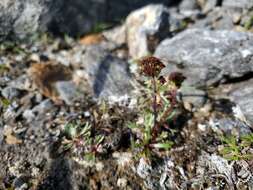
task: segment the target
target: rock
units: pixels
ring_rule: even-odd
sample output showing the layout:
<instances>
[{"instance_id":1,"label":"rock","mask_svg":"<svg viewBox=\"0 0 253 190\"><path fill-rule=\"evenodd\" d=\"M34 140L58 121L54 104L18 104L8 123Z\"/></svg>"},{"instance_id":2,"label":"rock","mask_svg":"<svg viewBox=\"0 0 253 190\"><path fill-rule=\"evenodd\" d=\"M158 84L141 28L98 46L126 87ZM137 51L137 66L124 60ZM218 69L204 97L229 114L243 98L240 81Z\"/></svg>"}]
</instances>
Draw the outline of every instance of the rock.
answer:
<instances>
[{"instance_id":1,"label":"rock","mask_svg":"<svg viewBox=\"0 0 253 190\"><path fill-rule=\"evenodd\" d=\"M69 67L59 64L50 62L47 62L43 63L38 63L31 66L27 71L30 77L33 81L33 82L42 94L50 98L56 102L60 100L65 100L69 103L72 102L68 99L72 96L71 95L70 93L75 94L77 94L75 85L72 81L72 73ZM73 90L75 90L76 91L70 92Z\"/></svg>"},{"instance_id":2,"label":"rock","mask_svg":"<svg viewBox=\"0 0 253 190\"><path fill-rule=\"evenodd\" d=\"M144 179L150 176L151 172L152 172L152 168L151 164L147 163L149 162L143 158L141 158L137 167L137 170L136 171L139 176Z\"/></svg>"},{"instance_id":3,"label":"rock","mask_svg":"<svg viewBox=\"0 0 253 190\"><path fill-rule=\"evenodd\" d=\"M41 117L45 117L46 114L52 112L52 111L54 107L54 106L51 100L47 99L43 101L40 104L36 105L33 109L29 110L25 110L23 114L23 117L28 121L26 122L30 122L36 119L40 119Z\"/></svg>"},{"instance_id":4,"label":"rock","mask_svg":"<svg viewBox=\"0 0 253 190\"><path fill-rule=\"evenodd\" d=\"M162 159L164 160L159 160L159 162L154 164L149 163L149 161L143 158L141 158L136 168L135 167L135 172L140 176L138 177L142 178L147 189L158 190L163 189L161 190L171 189L175 189L177 185L175 183L175 173L173 169L175 168L175 163L173 162L169 159L167 158Z\"/></svg>"},{"instance_id":5,"label":"rock","mask_svg":"<svg viewBox=\"0 0 253 190\"><path fill-rule=\"evenodd\" d=\"M212 10L217 6L219 5L219 1L221 0L207 0L203 6L203 12L206 13Z\"/></svg>"},{"instance_id":6,"label":"rock","mask_svg":"<svg viewBox=\"0 0 253 190\"><path fill-rule=\"evenodd\" d=\"M17 109L19 106L16 101L13 101L12 103L8 105L6 110L3 115L3 118L8 121L14 120L18 115L17 113Z\"/></svg>"},{"instance_id":7,"label":"rock","mask_svg":"<svg viewBox=\"0 0 253 190\"><path fill-rule=\"evenodd\" d=\"M119 2L116 0L109 1L105 0L85 0L87 1L79 0L71 1L63 0L39 0L35 1L31 0L22 0L18 1L12 0L2 0L0 3L0 39L8 38L15 39L22 39L34 37L34 34L39 31L48 31L57 34L68 34L72 36L78 36L91 31L99 27L100 24L105 22L108 23L118 21L128 15L133 10L149 3L163 3L168 5L174 1L172 0L136 0L130 3L128 0L123 0Z\"/></svg>"},{"instance_id":8,"label":"rock","mask_svg":"<svg viewBox=\"0 0 253 190\"><path fill-rule=\"evenodd\" d=\"M207 93L205 91L192 87L183 85L180 89L180 91L183 103L186 104L190 104L194 106L196 108L201 108L206 103L207 99Z\"/></svg>"},{"instance_id":9,"label":"rock","mask_svg":"<svg viewBox=\"0 0 253 190\"><path fill-rule=\"evenodd\" d=\"M55 87L59 95L59 98L65 102L65 103L69 105L73 105L75 101L81 100L82 96L81 92L79 91L77 87L74 83L73 81L60 81L55 83Z\"/></svg>"},{"instance_id":10,"label":"rock","mask_svg":"<svg viewBox=\"0 0 253 190\"><path fill-rule=\"evenodd\" d=\"M130 164L133 158L133 157L132 153L126 152L114 152L112 155L112 156L116 161L118 166L124 168L124 167L128 167Z\"/></svg>"},{"instance_id":11,"label":"rock","mask_svg":"<svg viewBox=\"0 0 253 190\"><path fill-rule=\"evenodd\" d=\"M107 99L111 97L121 97L127 95L127 96L131 94L132 87L131 83L132 79L128 71L127 63L124 61L112 55L99 46L95 46L88 48L83 57L82 65L85 70L84 74L87 81L95 97L99 98L103 98Z\"/></svg>"},{"instance_id":12,"label":"rock","mask_svg":"<svg viewBox=\"0 0 253 190\"><path fill-rule=\"evenodd\" d=\"M253 34L222 30L218 31L214 31L202 29L189 29L170 39L166 39L160 43L155 52L155 56L162 59L167 64L166 68L162 72L163 76L172 71L178 70L182 72L187 78L185 82L190 85L197 86L210 86L222 82L228 81L228 79L239 78L253 71L253 62L251 58L253 57Z\"/></svg>"},{"instance_id":13,"label":"rock","mask_svg":"<svg viewBox=\"0 0 253 190\"><path fill-rule=\"evenodd\" d=\"M180 2L179 7L180 10L193 10L198 8L198 4L196 0L184 0Z\"/></svg>"},{"instance_id":14,"label":"rock","mask_svg":"<svg viewBox=\"0 0 253 190\"><path fill-rule=\"evenodd\" d=\"M190 17L194 18L195 17L196 19L196 16L200 15L201 12L200 11L197 0L184 0L180 2L179 7L179 12L183 15L189 18Z\"/></svg>"},{"instance_id":15,"label":"rock","mask_svg":"<svg viewBox=\"0 0 253 190\"><path fill-rule=\"evenodd\" d=\"M28 185L26 184L26 180L27 180L25 176L19 176L21 177L16 177L13 181L13 186L15 189L16 190L23 190L28 189Z\"/></svg>"},{"instance_id":16,"label":"rock","mask_svg":"<svg viewBox=\"0 0 253 190\"><path fill-rule=\"evenodd\" d=\"M164 38L167 33L168 35L169 23L169 14L168 10L165 6L161 5L149 5L133 12L128 16L126 20L127 38L127 42L129 50L129 55L134 58L138 58L146 56L152 52L159 41Z\"/></svg>"},{"instance_id":17,"label":"rock","mask_svg":"<svg viewBox=\"0 0 253 190\"><path fill-rule=\"evenodd\" d=\"M242 112L245 116L248 121L253 125L253 100L252 96L253 92L253 79L251 79L251 80L234 85L229 93L229 97L238 105Z\"/></svg>"},{"instance_id":18,"label":"rock","mask_svg":"<svg viewBox=\"0 0 253 190\"><path fill-rule=\"evenodd\" d=\"M239 1L235 0L223 0L222 5L224 7L239 8L245 9L249 9L253 7L253 1L251 0L243 0Z\"/></svg>"},{"instance_id":19,"label":"rock","mask_svg":"<svg viewBox=\"0 0 253 190\"><path fill-rule=\"evenodd\" d=\"M204 152L202 152L198 159L197 166L197 171L196 171L198 175L203 176L211 172L215 174L222 175L226 177L226 181L230 187L234 187L233 185L236 180L235 169L234 171L233 165L223 158L215 154L213 154L209 155L208 153Z\"/></svg>"},{"instance_id":20,"label":"rock","mask_svg":"<svg viewBox=\"0 0 253 190\"><path fill-rule=\"evenodd\" d=\"M35 119L36 116L35 115L32 110L25 110L23 113L23 117L29 122L30 122Z\"/></svg>"},{"instance_id":21,"label":"rock","mask_svg":"<svg viewBox=\"0 0 253 190\"><path fill-rule=\"evenodd\" d=\"M127 179L123 178L119 178L117 181L117 186L121 188L125 188L127 185L127 181L128 183Z\"/></svg>"},{"instance_id":22,"label":"rock","mask_svg":"<svg viewBox=\"0 0 253 190\"><path fill-rule=\"evenodd\" d=\"M234 19L235 21L234 14L238 12L233 10L232 10L222 7L214 7L212 11L207 14L207 16L203 19L198 20L193 24L192 28L218 29L221 30L233 30L234 28Z\"/></svg>"},{"instance_id":23,"label":"rock","mask_svg":"<svg viewBox=\"0 0 253 190\"><path fill-rule=\"evenodd\" d=\"M2 144L4 140L4 128L0 123L0 144Z\"/></svg>"},{"instance_id":24,"label":"rock","mask_svg":"<svg viewBox=\"0 0 253 190\"><path fill-rule=\"evenodd\" d=\"M212 120L210 122L210 126L214 132L217 132L218 134L229 135L234 135L238 136L250 134L251 132L251 131L248 125L239 120L237 120L227 117L228 118L224 118Z\"/></svg>"},{"instance_id":25,"label":"rock","mask_svg":"<svg viewBox=\"0 0 253 190\"><path fill-rule=\"evenodd\" d=\"M16 79L9 82L8 86L19 89L19 90L23 90L28 91L31 89L32 84L28 77L26 76L28 75L23 74L25 75L22 75L16 78Z\"/></svg>"},{"instance_id":26,"label":"rock","mask_svg":"<svg viewBox=\"0 0 253 190\"><path fill-rule=\"evenodd\" d=\"M18 98L20 96L21 92L19 89L11 87L8 87L4 88L1 92L2 96L7 99L9 100L13 100L14 98Z\"/></svg>"},{"instance_id":27,"label":"rock","mask_svg":"<svg viewBox=\"0 0 253 190\"><path fill-rule=\"evenodd\" d=\"M22 142L22 140L16 137L14 133L13 135L13 130L10 126L6 125L4 127L4 131L5 141L7 144L12 145L21 144Z\"/></svg>"},{"instance_id":28,"label":"rock","mask_svg":"<svg viewBox=\"0 0 253 190\"><path fill-rule=\"evenodd\" d=\"M103 36L104 36L106 40L110 41L118 45L119 46L121 46L126 43L127 38L126 35L126 25L121 25L123 26L119 26L114 28L110 30L105 31L103 32Z\"/></svg>"},{"instance_id":29,"label":"rock","mask_svg":"<svg viewBox=\"0 0 253 190\"><path fill-rule=\"evenodd\" d=\"M39 27L39 21L40 17L46 10L45 0L36 1L26 0L21 1L9 0L4 0L0 2L0 36L11 37L13 38L14 36L22 39L26 37L28 35L32 35ZM8 36L11 35L13 36Z\"/></svg>"}]
</instances>

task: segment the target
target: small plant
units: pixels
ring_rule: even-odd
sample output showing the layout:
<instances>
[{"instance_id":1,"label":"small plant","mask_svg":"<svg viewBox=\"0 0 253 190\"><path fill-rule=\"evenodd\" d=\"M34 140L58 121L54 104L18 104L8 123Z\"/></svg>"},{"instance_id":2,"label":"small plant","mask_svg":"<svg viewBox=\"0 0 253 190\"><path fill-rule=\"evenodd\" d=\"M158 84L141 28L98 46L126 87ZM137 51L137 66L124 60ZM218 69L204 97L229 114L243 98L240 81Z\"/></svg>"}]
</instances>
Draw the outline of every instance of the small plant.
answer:
<instances>
[{"instance_id":1,"label":"small plant","mask_svg":"<svg viewBox=\"0 0 253 190\"><path fill-rule=\"evenodd\" d=\"M8 99L4 98L1 98L0 96L0 103L1 107L4 107L2 108L7 109L8 107L11 103Z\"/></svg>"},{"instance_id":2,"label":"small plant","mask_svg":"<svg viewBox=\"0 0 253 190\"><path fill-rule=\"evenodd\" d=\"M7 41L6 41L0 45L0 54L4 53L8 53L21 54L25 52L25 49L20 46L21 45L15 42Z\"/></svg>"},{"instance_id":3,"label":"small plant","mask_svg":"<svg viewBox=\"0 0 253 190\"><path fill-rule=\"evenodd\" d=\"M142 74L147 77L145 81L146 90L144 96L143 94L144 99L142 103L144 105L141 111L140 116L141 121L128 123L128 127L135 133L135 139L132 140L132 147L137 148L140 152L147 156L151 155L153 151L158 153L157 149L158 150L166 150L170 149L173 144L173 142L169 140L169 122L175 118L175 114L176 110L179 106L178 102L176 97L178 88L180 87L185 78L181 73L176 72L172 73L167 77L160 76L160 72L165 66L158 58L150 56L144 58L139 61L141 75Z\"/></svg>"},{"instance_id":4,"label":"small plant","mask_svg":"<svg viewBox=\"0 0 253 190\"><path fill-rule=\"evenodd\" d=\"M97 154L102 152L102 143L104 139L104 135L94 135L91 130L92 128L90 124L88 123L83 124L85 125L74 123L67 123L64 128L66 138L63 143L64 147L65 150L72 149L74 149L74 153L75 152L79 154L84 154L84 158L88 161L94 161L96 157Z\"/></svg>"},{"instance_id":5,"label":"small plant","mask_svg":"<svg viewBox=\"0 0 253 190\"><path fill-rule=\"evenodd\" d=\"M253 15L245 22L244 27L246 30L250 30L253 25Z\"/></svg>"},{"instance_id":6,"label":"small plant","mask_svg":"<svg viewBox=\"0 0 253 190\"><path fill-rule=\"evenodd\" d=\"M0 75L1 75L7 71L9 70L8 66L5 64L0 64Z\"/></svg>"},{"instance_id":7,"label":"small plant","mask_svg":"<svg viewBox=\"0 0 253 190\"><path fill-rule=\"evenodd\" d=\"M221 140L223 144L223 146L219 152L225 158L229 160L239 160L243 159L244 160L248 160L253 159L253 155L251 151L251 153L247 153L247 150L251 148L252 150L253 146L253 134L248 134L250 135L246 135L239 137L241 138L236 138L235 136L231 136L221 137Z\"/></svg>"}]
</instances>

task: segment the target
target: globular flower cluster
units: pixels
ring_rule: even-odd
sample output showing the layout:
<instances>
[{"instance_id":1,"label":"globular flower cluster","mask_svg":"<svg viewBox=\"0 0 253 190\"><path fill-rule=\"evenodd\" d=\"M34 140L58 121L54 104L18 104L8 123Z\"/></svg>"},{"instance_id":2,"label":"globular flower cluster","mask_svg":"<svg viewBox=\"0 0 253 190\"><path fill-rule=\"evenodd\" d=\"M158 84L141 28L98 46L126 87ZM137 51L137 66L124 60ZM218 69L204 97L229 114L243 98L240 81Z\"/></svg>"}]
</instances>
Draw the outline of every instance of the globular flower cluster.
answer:
<instances>
[{"instance_id":1,"label":"globular flower cluster","mask_svg":"<svg viewBox=\"0 0 253 190\"><path fill-rule=\"evenodd\" d=\"M155 57L151 56L147 57L145 57L140 60L139 61L140 66L141 74L143 74L150 77L156 77L160 74L161 70L166 66L161 62L161 60Z\"/></svg>"}]
</instances>

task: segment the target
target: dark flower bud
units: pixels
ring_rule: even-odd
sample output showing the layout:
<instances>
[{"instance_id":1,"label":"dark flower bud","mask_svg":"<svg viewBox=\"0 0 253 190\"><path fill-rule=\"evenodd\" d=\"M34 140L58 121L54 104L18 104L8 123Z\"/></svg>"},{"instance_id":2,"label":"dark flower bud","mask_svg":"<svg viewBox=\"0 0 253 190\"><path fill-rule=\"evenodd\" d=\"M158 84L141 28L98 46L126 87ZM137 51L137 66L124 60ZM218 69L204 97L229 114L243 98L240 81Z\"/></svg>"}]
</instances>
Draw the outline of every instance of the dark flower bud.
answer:
<instances>
[{"instance_id":1,"label":"dark flower bud","mask_svg":"<svg viewBox=\"0 0 253 190\"><path fill-rule=\"evenodd\" d=\"M169 80L175 83L175 85L179 88L180 87L182 83L186 78L182 73L178 72L172 72L169 76Z\"/></svg>"},{"instance_id":2,"label":"dark flower bud","mask_svg":"<svg viewBox=\"0 0 253 190\"><path fill-rule=\"evenodd\" d=\"M161 75L158 79L161 84L165 84L166 83L166 79L162 76Z\"/></svg>"}]
</instances>

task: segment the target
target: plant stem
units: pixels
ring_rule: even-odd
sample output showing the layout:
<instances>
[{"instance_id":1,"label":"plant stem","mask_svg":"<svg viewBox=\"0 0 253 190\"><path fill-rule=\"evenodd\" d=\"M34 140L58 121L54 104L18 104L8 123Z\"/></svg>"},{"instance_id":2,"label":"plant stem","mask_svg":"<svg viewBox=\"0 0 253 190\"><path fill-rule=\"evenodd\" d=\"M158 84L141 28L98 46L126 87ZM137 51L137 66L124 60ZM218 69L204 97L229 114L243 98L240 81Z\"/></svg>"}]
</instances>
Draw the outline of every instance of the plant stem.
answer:
<instances>
[{"instance_id":1,"label":"plant stem","mask_svg":"<svg viewBox=\"0 0 253 190\"><path fill-rule=\"evenodd\" d=\"M160 122L159 120L159 125L163 125L168 117L172 112L174 108L174 107L172 104L163 114L161 117Z\"/></svg>"},{"instance_id":2,"label":"plant stem","mask_svg":"<svg viewBox=\"0 0 253 190\"><path fill-rule=\"evenodd\" d=\"M157 93L156 78L154 77L152 77L153 87L153 108L154 120L154 124L153 128L154 130L157 124Z\"/></svg>"}]
</instances>

